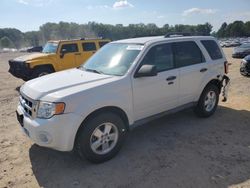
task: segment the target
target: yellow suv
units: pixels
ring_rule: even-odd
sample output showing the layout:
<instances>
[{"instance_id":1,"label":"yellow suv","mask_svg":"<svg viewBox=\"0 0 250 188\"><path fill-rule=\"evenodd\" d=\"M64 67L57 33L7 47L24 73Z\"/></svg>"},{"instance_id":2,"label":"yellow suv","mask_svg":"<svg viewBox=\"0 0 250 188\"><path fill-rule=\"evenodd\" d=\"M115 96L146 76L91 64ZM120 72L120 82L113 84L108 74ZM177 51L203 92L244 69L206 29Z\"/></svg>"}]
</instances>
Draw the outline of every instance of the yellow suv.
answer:
<instances>
[{"instance_id":1,"label":"yellow suv","mask_svg":"<svg viewBox=\"0 0 250 188\"><path fill-rule=\"evenodd\" d=\"M12 60L9 60L9 71L12 75L16 77L21 78L26 81L35 78L51 73L71 68L77 67L84 63L88 59L99 49L106 44L111 41L108 39L97 38L93 39L89 39L81 38L83 39L71 40L49 41L44 47L42 53L36 53L22 56Z\"/></svg>"}]
</instances>

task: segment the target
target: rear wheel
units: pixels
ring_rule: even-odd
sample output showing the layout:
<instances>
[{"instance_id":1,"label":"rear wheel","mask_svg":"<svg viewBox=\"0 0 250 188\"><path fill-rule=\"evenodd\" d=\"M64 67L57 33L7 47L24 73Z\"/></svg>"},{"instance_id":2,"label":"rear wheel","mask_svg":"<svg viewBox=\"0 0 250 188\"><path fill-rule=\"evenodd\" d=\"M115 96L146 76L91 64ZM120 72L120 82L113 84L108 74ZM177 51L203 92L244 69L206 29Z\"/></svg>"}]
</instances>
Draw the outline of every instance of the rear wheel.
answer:
<instances>
[{"instance_id":1,"label":"rear wheel","mask_svg":"<svg viewBox=\"0 0 250 188\"><path fill-rule=\"evenodd\" d=\"M211 84L207 86L203 91L198 102L197 106L195 107L195 111L198 116L203 117L208 117L212 115L215 111L218 105L219 97L219 88L215 85Z\"/></svg>"},{"instance_id":2,"label":"rear wheel","mask_svg":"<svg viewBox=\"0 0 250 188\"><path fill-rule=\"evenodd\" d=\"M76 144L76 149L78 153L81 157L85 158L92 162L96 163L100 163L108 160L112 158L117 154L120 149L122 144L125 137L126 129L125 125L122 119L118 115L111 113L102 113L87 121L79 131L80 131L77 137Z\"/></svg>"}]
</instances>

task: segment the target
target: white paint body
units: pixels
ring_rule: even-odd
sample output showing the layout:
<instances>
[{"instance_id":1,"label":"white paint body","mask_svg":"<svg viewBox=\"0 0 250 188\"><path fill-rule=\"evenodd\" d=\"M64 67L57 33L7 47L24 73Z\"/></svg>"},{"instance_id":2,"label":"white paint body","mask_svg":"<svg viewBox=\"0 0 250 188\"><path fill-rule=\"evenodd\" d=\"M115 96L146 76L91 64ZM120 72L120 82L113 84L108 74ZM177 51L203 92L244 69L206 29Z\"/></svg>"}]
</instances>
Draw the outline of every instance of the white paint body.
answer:
<instances>
[{"instance_id":1,"label":"white paint body","mask_svg":"<svg viewBox=\"0 0 250 188\"><path fill-rule=\"evenodd\" d=\"M117 107L124 111L129 121L129 125L133 125L137 121L186 104L188 103L197 102L203 90L207 83L214 79L223 79L216 77L219 75L224 76L224 63L226 60L224 54L222 59L215 61L212 60L205 49L199 41L204 39L215 40L211 37L188 37L170 38L156 37L154 38L146 38L117 41L123 43L144 43L144 47L128 71L124 76L112 76L93 73L77 69L72 69L52 74L26 82L20 89L21 94L35 101L60 102L64 102L66 106L64 113L60 115L56 115L49 119L32 118L26 115L20 104L18 106L18 112L24 115L23 124L23 128L29 132L29 136L33 141L39 145L62 151L69 151L73 149L75 137L78 130L85 118L93 112L104 107ZM137 68L147 51L154 45L175 42L180 41L195 41L202 51L206 61L205 63L198 64L162 72L153 77L133 78ZM50 142L46 143L41 141L39 134L45 132L50 138ZM172 85L168 85L166 78L170 76L177 76ZM201 68L206 68L209 70L204 73L199 72Z\"/></svg>"}]
</instances>

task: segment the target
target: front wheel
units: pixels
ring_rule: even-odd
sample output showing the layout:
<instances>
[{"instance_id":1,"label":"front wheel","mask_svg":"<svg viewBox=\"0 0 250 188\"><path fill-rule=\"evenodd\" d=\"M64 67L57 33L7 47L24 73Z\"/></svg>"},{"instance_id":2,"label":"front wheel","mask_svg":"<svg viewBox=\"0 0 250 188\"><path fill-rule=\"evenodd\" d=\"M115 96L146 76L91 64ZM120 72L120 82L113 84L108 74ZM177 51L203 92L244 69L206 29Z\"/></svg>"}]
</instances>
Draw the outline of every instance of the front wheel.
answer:
<instances>
[{"instance_id":1,"label":"front wheel","mask_svg":"<svg viewBox=\"0 0 250 188\"><path fill-rule=\"evenodd\" d=\"M122 144L125 137L126 129L125 125L122 119L118 115L111 113L104 113L98 115L86 122L83 126L79 131L80 131L77 137L76 144L76 149L79 155L87 159L92 162L96 163L100 163L108 160L112 158L117 154L120 149Z\"/></svg>"},{"instance_id":2,"label":"front wheel","mask_svg":"<svg viewBox=\"0 0 250 188\"><path fill-rule=\"evenodd\" d=\"M197 106L195 107L195 111L198 116L203 117L208 117L212 115L215 111L218 105L219 97L219 89L216 85L210 84L212 85L208 85L203 91L198 102Z\"/></svg>"},{"instance_id":3,"label":"front wheel","mask_svg":"<svg viewBox=\"0 0 250 188\"><path fill-rule=\"evenodd\" d=\"M34 68L33 72L31 76L31 80L32 79L36 78L41 77L54 72L50 67L44 66L40 66L42 67L38 67Z\"/></svg>"}]
</instances>

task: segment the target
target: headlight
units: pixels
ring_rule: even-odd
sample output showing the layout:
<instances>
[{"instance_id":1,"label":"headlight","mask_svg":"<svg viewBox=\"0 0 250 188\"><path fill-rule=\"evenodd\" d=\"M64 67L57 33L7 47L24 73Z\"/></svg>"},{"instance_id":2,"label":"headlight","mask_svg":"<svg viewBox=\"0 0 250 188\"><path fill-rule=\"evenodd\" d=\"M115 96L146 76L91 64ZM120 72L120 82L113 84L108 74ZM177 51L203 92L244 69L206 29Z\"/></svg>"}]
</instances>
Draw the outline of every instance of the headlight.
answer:
<instances>
[{"instance_id":1,"label":"headlight","mask_svg":"<svg viewBox=\"0 0 250 188\"><path fill-rule=\"evenodd\" d=\"M40 101L38 106L37 113L37 117L39 118L48 119L52 117L54 115L62 114L64 111L65 107L65 103L58 103L44 102Z\"/></svg>"}]
</instances>

